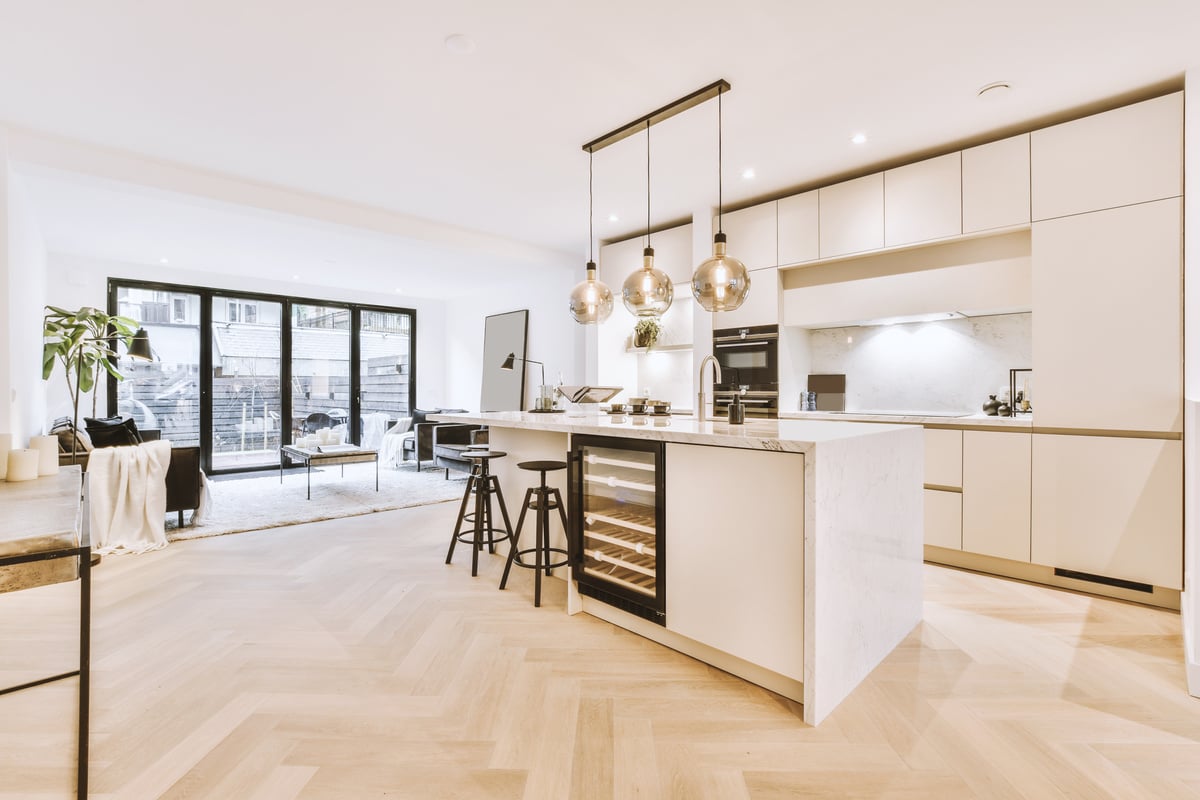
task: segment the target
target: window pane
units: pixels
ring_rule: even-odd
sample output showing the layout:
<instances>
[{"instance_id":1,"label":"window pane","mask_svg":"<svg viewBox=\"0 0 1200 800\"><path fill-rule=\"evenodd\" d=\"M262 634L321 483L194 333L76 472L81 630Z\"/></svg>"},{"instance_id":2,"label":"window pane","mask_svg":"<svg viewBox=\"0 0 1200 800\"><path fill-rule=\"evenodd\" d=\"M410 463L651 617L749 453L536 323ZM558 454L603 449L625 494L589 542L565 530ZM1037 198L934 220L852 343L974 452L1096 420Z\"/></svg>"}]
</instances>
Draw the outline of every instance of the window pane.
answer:
<instances>
[{"instance_id":1,"label":"window pane","mask_svg":"<svg viewBox=\"0 0 1200 800\"><path fill-rule=\"evenodd\" d=\"M349 389L349 353L350 341L349 308L294 304L292 308L292 440L326 427L340 431L342 441L349 441L347 430L350 404Z\"/></svg>"},{"instance_id":2,"label":"window pane","mask_svg":"<svg viewBox=\"0 0 1200 800\"><path fill-rule=\"evenodd\" d=\"M217 470L278 465L281 427L280 348L281 303L214 298L212 332L212 468ZM262 316L251 317L245 310L257 307ZM225 309L227 313L223 319L220 310Z\"/></svg>"},{"instance_id":3,"label":"window pane","mask_svg":"<svg viewBox=\"0 0 1200 800\"><path fill-rule=\"evenodd\" d=\"M198 325L172 322L169 299L165 293L129 287L118 287L118 307L121 314L139 321L148 333L154 358L151 362L132 359L122 353L118 361L118 369L126 379L117 383L118 414L132 416L139 429L158 429L162 437L178 445L199 445L199 362L200 342ZM176 295L186 304L199 302L199 295Z\"/></svg>"},{"instance_id":4,"label":"window pane","mask_svg":"<svg viewBox=\"0 0 1200 800\"><path fill-rule=\"evenodd\" d=\"M362 447L377 449L384 432L397 418L412 414L409 403L411 372L409 361L411 334L411 317L408 313L388 312L365 309L361 313L360 348L361 359L359 367L362 423L360 434Z\"/></svg>"}]
</instances>

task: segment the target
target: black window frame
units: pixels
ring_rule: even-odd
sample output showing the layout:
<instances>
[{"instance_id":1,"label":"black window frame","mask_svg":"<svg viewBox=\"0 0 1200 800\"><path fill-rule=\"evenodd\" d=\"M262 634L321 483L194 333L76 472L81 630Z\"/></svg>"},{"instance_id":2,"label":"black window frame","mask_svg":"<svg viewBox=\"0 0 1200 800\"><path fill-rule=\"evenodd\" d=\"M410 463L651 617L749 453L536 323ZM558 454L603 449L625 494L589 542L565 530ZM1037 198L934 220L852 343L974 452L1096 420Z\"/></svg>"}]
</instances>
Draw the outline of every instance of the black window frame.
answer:
<instances>
[{"instance_id":1,"label":"black window frame","mask_svg":"<svg viewBox=\"0 0 1200 800\"><path fill-rule=\"evenodd\" d=\"M118 314L118 289L123 288L192 294L200 296L200 351L199 355L201 468L208 474L223 474L278 469L278 465L228 468L214 471L212 467L212 313L214 300L236 297L248 300L280 303L280 387L292 386L292 308L296 303L348 309L350 316L350 420L358 420L361 415L360 334L362 312L367 311L407 314L410 318L409 355L409 409L416 409L417 363L417 309L411 308L250 291L229 287L200 286L110 277L107 282L108 314ZM106 386L107 415L115 415L118 404L117 380L108 375ZM292 411L291 391L281 391L281 419L290 420ZM361 438L358 425L350 425L348 433L352 442L358 444Z\"/></svg>"}]
</instances>

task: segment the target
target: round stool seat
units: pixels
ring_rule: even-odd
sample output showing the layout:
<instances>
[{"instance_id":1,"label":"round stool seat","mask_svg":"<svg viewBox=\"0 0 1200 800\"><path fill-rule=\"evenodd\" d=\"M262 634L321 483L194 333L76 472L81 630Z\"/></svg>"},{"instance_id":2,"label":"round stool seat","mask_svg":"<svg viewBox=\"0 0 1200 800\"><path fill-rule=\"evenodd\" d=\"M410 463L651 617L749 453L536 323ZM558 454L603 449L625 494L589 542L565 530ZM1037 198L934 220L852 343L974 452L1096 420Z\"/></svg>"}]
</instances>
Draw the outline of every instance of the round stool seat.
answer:
<instances>
[{"instance_id":1,"label":"round stool seat","mask_svg":"<svg viewBox=\"0 0 1200 800\"><path fill-rule=\"evenodd\" d=\"M462 453L465 458L486 460L489 459L505 457L508 453L501 451L479 450L466 450Z\"/></svg>"},{"instance_id":2,"label":"round stool seat","mask_svg":"<svg viewBox=\"0 0 1200 800\"><path fill-rule=\"evenodd\" d=\"M518 462L518 468L524 470L545 472L566 469L568 465L565 461L549 460L536 460L532 461Z\"/></svg>"}]
</instances>

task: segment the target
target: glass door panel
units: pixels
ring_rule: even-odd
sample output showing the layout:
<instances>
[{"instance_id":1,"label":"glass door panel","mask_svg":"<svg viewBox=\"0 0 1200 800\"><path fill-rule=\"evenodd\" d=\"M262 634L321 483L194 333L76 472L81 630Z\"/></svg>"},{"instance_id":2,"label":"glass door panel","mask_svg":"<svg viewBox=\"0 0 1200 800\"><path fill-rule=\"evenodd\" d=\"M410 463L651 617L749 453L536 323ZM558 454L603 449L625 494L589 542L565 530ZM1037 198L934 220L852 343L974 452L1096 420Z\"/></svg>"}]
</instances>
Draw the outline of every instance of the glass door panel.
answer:
<instances>
[{"instance_id":1,"label":"glass door panel","mask_svg":"<svg viewBox=\"0 0 1200 800\"><path fill-rule=\"evenodd\" d=\"M212 300L212 467L215 471L278 465L281 440L281 304L277 302L230 296L214 296Z\"/></svg>"},{"instance_id":2,"label":"glass door panel","mask_svg":"<svg viewBox=\"0 0 1200 800\"><path fill-rule=\"evenodd\" d=\"M359 372L361 411L360 443L364 448L377 449L386 430L400 417L411 416L410 393L412 373L410 359L412 336L412 317L409 313L363 309L360 316L360 351Z\"/></svg>"},{"instance_id":3,"label":"glass door panel","mask_svg":"<svg viewBox=\"0 0 1200 800\"><path fill-rule=\"evenodd\" d=\"M150 361L128 358L121 346L117 367L125 379L116 384L117 414L131 416L140 430L158 430L162 439L169 439L174 445L200 445L200 295L192 293L135 287L117 287L117 313L138 321L147 330L154 359Z\"/></svg>"},{"instance_id":4,"label":"glass door panel","mask_svg":"<svg viewBox=\"0 0 1200 800\"><path fill-rule=\"evenodd\" d=\"M347 307L323 306L297 303L292 306L292 342L291 363L292 418L290 422L291 440L328 428L336 431L342 442L350 441L348 427L350 412L350 311Z\"/></svg>"}]
</instances>

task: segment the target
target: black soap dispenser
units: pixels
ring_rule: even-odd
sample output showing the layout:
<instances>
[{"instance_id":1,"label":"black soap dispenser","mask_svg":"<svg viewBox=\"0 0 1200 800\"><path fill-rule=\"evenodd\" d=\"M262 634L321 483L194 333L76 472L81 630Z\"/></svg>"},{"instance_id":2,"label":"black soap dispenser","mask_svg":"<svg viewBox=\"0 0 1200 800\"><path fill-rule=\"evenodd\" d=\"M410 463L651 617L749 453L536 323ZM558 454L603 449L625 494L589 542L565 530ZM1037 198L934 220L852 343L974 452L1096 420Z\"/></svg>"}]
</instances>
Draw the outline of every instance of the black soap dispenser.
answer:
<instances>
[{"instance_id":1,"label":"black soap dispenser","mask_svg":"<svg viewBox=\"0 0 1200 800\"><path fill-rule=\"evenodd\" d=\"M733 373L731 384L733 391L733 398L728 408L728 420L729 424L744 424L745 420L745 407L741 400L741 388L738 383L739 377L737 370L731 370Z\"/></svg>"}]
</instances>

